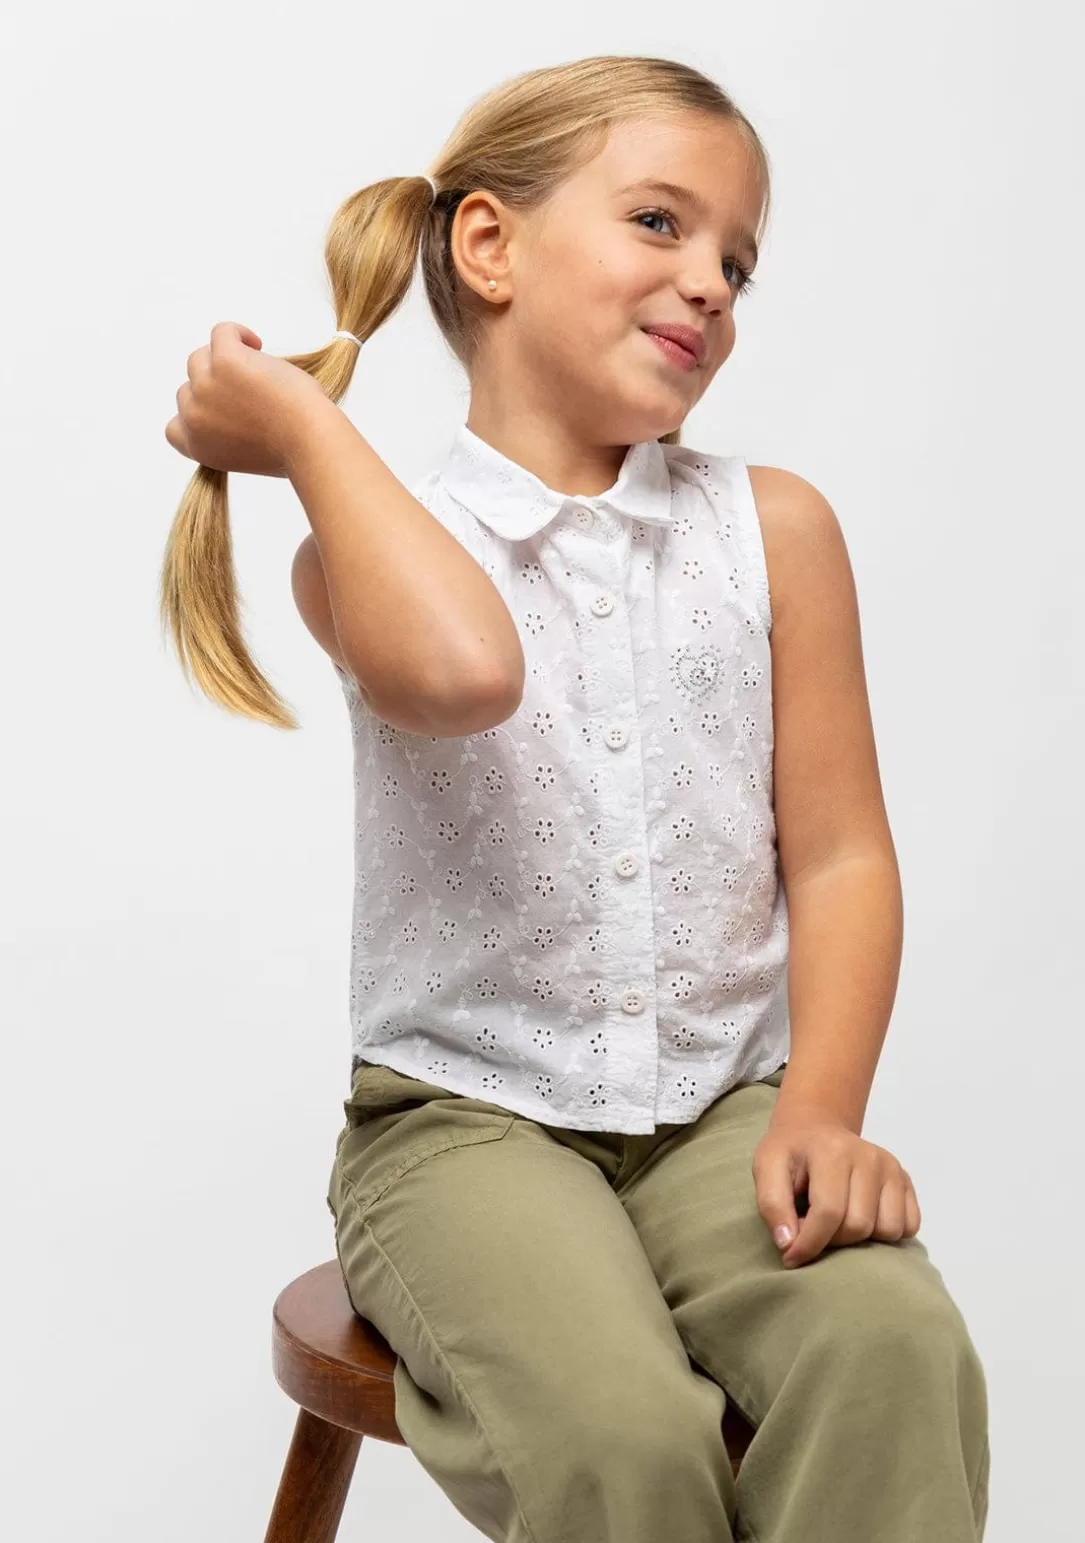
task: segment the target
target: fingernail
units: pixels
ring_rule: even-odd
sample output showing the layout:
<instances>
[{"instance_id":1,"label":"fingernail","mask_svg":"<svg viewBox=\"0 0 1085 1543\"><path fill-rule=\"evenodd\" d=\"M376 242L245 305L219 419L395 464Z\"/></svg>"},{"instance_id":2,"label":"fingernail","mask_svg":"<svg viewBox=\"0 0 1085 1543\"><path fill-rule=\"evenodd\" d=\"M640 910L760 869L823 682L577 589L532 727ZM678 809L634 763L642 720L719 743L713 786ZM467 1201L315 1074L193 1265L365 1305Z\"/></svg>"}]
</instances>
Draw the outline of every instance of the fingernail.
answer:
<instances>
[{"instance_id":1,"label":"fingernail","mask_svg":"<svg viewBox=\"0 0 1085 1543\"><path fill-rule=\"evenodd\" d=\"M782 1224L774 1231L774 1239L779 1248L785 1248L792 1240L792 1235L791 1230L786 1224Z\"/></svg>"}]
</instances>

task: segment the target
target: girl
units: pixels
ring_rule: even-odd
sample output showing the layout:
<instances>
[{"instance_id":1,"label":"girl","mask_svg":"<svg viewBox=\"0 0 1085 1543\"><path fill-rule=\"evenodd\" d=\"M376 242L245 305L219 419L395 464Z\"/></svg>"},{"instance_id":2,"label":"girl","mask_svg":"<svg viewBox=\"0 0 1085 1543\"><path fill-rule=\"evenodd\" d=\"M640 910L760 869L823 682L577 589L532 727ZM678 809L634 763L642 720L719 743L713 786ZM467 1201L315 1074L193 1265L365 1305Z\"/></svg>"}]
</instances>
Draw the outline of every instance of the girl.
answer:
<instances>
[{"instance_id":1,"label":"girl","mask_svg":"<svg viewBox=\"0 0 1085 1543\"><path fill-rule=\"evenodd\" d=\"M269 359L254 332L224 322L191 357L167 440L200 464L170 535L161 600L180 652L209 696L239 713L294 726L239 638L229 547L224 475L237 470L289 476L312 524L292 569L299 613L332 660L349 706L355 751L357 877L351 977L352 1083L327 1192L349 1297L397 1351L396 1416L404 1439L460 1512L488 1537L526 1543L872 1543L976 1543L985 1528L989 1463L985 1375L961 1315L921 1242L915 1190L897 1158L860 1135L900 967L899 875L882 799L849 560L832 508L802 477L681 445L678 430L728 356L769 210L768 156L733 100L695 69L661 58L599 57L523 74L471 106L428 177L391 178L360 190L336 213L326 251L340 332L315 354ZM409 494L339 409L360 346L405 298L419 249L433 315L470 377L470 410L440 466ZM730 1401L754 1431L736 1481L720 1428Z\"/></svg>"}]
</instances>

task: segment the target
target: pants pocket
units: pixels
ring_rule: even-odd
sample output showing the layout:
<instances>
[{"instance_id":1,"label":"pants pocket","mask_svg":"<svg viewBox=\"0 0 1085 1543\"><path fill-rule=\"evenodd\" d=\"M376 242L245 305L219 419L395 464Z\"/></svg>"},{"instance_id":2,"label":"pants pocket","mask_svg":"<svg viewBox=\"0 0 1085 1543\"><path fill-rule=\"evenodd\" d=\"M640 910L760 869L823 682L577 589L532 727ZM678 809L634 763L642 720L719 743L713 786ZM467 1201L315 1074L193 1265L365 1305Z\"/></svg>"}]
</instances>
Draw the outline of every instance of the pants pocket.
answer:
<instances>
[{"instance_id":1,"label":"pants pocket","mask_svg":"<svg viewBox=\"0 0 1085 1543\"><path fill-rule=\"evenodd\" d=\"M349 1199L355 1216L364 1216L376 1200L398 1179L429 1159L457 1148L496 1141L505 1136L516 1118L514 1114L471 1106L470 1101L442 1098L429 1101L409 1101L406 1106L365 1110L363 1119L340 1132L328 1193L329 1207L337 1217L344 1202Z\"/></svg>"}]
</instances>

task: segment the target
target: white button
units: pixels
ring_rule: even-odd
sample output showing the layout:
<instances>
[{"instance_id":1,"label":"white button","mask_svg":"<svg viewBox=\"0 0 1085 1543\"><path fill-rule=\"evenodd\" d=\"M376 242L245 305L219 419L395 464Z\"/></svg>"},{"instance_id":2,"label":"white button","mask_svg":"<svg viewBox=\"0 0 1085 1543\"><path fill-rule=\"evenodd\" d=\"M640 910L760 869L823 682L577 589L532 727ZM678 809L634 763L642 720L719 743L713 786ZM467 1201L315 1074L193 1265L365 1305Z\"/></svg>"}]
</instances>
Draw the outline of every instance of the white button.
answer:
<instances>
[{"instance_id":1,"label":"white button","mask_svg":"<svg viewBox=\"0 0 1085 1543\"><path fill-rule=\"evenodd\" d=\"M619 853L615 860L614 865L616 873L622 877L630 877L637 872L639 865L636 855L629 851Z\"/></svg>"},{"instance_id":2,"label":"white button","mask_svg":"<svg viewBox=\"0 0 1085 1543\"><path fill-rule=\"evenodd\" d=\"M606 732L605 740L608 746L613 749L622 749L626 744L629 738L627 729L619 725L613 725Z\"/></svg>"},{"instance_id":3,"label":"white button","mask_svg":"<svg viewBox=\"0 0 1085 1543\"><path fill-rule=\"evenodd\" d=\"M615 603L614 598L610 593L604 593L597 596L591 603L591 610L598 616L607 616L613 611Z\"/></svg>"},{"instance_id":4,"label":"white button","mask_svg":"<svg viewBox=\"0 0 1085 1543\"><path fill-rule=\"evenodd\" d=\"M639 988L631 987L624 992L620 1000L622 1010L630 1014L641 1013L645 1005L643 992Z\"/></svg>"},{"instance_id":5,"label":"white button","mask_svg":"<svg viewBox=\"0 0 1085 1543\"><path fill-rule=\"evenodd\" d=\"M575 516L576 523L586 530L594 524L594 517L591 510L581 507L576 507Z\"/></svg>"}]
</instances>

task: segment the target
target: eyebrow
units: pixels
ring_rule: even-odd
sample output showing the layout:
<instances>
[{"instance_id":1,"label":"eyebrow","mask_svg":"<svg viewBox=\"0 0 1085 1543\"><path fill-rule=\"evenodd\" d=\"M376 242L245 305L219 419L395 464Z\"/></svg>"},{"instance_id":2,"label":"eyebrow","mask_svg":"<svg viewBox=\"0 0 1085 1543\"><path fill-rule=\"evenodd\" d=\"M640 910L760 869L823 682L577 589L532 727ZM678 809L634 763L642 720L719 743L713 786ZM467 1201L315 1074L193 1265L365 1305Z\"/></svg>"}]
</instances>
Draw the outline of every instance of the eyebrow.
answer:
<instances>
[{"instance_id":1,"label":"eyebrow","mask_svg":"<svg viewBox=\"0 0 1085 1543\"><path fill-rule=\"evenodd\" d=\"M618 196L641 189L658 193L684 203L695 210L702 217L707 217L709 212L703 199L691 189L685 186L657 179L642 179L619 190ZM758 246L752 232L745 228L740 233L740 239L752 254L755 263L758 258Z\"/></svg>"}]
</instances>

